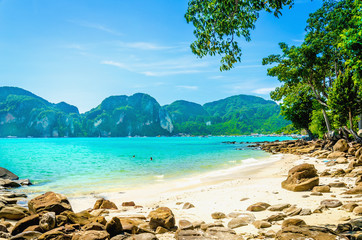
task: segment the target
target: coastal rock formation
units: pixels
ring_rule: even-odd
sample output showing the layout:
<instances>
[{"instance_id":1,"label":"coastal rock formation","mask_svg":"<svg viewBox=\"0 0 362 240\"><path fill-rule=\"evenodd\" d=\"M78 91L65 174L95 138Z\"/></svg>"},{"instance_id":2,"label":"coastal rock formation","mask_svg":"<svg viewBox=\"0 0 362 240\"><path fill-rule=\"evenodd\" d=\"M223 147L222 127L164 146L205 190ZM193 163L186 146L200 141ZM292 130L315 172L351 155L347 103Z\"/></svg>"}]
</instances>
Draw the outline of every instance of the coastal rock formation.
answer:
<instances>
[{"instance_id":1,"label":"coastal rock formation","mask_svg":"<svg viewBox=\"0 0 362 240\"><path fill-rule=\"evenodd\" d=\"M305 163L300 165L296 166L289 170L287 179L286 180L282 182L282 187L285 189L292 191L306 191L314 189L312 188L319 184L319 178L317 174L317 171L314 165Z\"/></svg>"},{"instance_id":2,"label":"coastal rock formation","mask_svg":"<svg viewBox=\"0 0 362 240\"><path fill-rule=\"evenodd\" d=\"M149 227L150 225L151 229L155 229L159 226L163 227L170 230L171 229L175 226L175 218L173 213L169 208L165 207L160 207L155 210L150 212L148 216L149 219L150 217Z\"/></svg>"},{"instance_id":3,"label":"coastal rock formation","mask_svg":"<svg viewBox=\"0 0 362 240\"><path fill-rule=\"evenodd\" d=\"M67 211L72 211L71 205L70 204L68 200L64 195L52 192L48 192L46 193L41 195L33 199L28 203L29 211L34 214L36 213L47 212L54 212L57 214L61 214L59 213L69 210Z\"/></svg>"},{"instance_id":4,"label":"coastal rock formation","mask_svg":"<svg viewBox=\"0 0 362 240\"><path fill-rule=\"evenodd\" d=\"M304 225L306 226L290 226L284 227L279 231L277 232L276 239L279 240L288 240L305 239L326 240L335 240L339 239L337 234L333 231L330 229L322 227L312 226Z\"/></svg>"},{"instance_id":5,"label":"coastal rock formation","mask_svg":"<svg viewBox=\"0 0 362 240\"><path fill-rule=\"evenodd\" d=\"M0 179L18 180L19 178L19 177L10 171L4 168L0 167Z\"/></svg>"}]
</instances>

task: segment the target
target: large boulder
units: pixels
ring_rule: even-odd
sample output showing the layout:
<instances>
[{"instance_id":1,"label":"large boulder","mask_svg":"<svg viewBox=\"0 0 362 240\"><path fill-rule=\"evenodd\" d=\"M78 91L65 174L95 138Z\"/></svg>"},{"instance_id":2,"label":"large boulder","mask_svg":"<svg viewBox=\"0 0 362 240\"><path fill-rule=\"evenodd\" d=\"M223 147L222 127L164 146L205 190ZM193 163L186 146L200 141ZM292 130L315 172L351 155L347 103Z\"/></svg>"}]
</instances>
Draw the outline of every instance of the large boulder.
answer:
<instances>
[{"instance_id":1,"label":"large boulder","mask_svg":"<svg viewBox=\"0 0 362 240\"><path fill-rule=\"evenodd\" d=\"M3 218L11 220L19 220L29 215L29 214L28 210L20 206L16 205L12 206L6 206L0 209L0 218Z\"/></svg>"},{"instance_id":2,"label":"large boulder","mask_svg":"<svg viewBox=\"0 0 362 240\"><path fill-rule=\"evenodd\" d=\"M110 235L112 237L122 233L123 228L120 219L116 217L114 217L106 224L105 228L106 230Z\"/></svg>"},{"instance_id":3,"label":"large boulder","mask_svg":"<svg viewBox=\"0 0 362 240\"><path fill-rule=\"evenodd\" d=\"M296 166L289 170L287 179L281 183L283 188L292 191L307 191L313 189L313 187L318 185L319 183L319 177L318 177L316 168L311 164L310 164L305 163L300 165Z\"/></svg>"},{"instance_id":4,"label":"large boulder","mask_svg":"<svg viewBox=\"0 0 362 240\"><path fill-rule=\"evenodd\" d=\"M69 211L65 211L61 214L67 217L69 221L70 222L74 224L78 224L82 226L86 225L93 222L97 222L102 224L105 225L106 223L106 222L105 218L101 216L95 217L85 210L86 211L83 211L76 213Z\"/></svg>"},{"instance_id":5,"label":"large boulder","mask_svg":"<svg viewBox=\"0 0 362 240\"><path fill-rule=\"evenodd\" d=\"M32 213L49 212L55 212L56 214L57 215L65 211L72 211L72 208L68 200L64 195L52 192L48 192L46 193L41 195L35 198L28 202L29 211Z\"/></svg>"},{"instance_id":6,"label":"large boulder","mask_svg":"<svg viewBox=\"0 0 362 240\"><path fill-rule=\"evenodd\" d=\"M5 179L14 180L18 180L19 178L19 177L10 171L4 168L0 167L0 178Z\"/></svg>"},{"instance_id":7,"label":"large boulder","mask_svg":"<svg viewBox=\"0 0 362 240\"><path fill-rule=\"evenodd\" d=\"M39 223L39 215L37 214L33 215L32 215L25 217L16 223L14 227L11 232L13 236L18 234L22 232L26 229L31 226L38 225Z\"/></svg>"},{"instance_id":8,"label":"large boulder","mask_svg":"<svg viewBox=\"0 0 362 240\"><path fill-rule=\"evenodd\" d=\"M343 152L347 152L349 148L348 143L345 139L340 139L340 141L339 139L333 147L333 150L336 151Z\"/></svg>"},{"instance_id":9,"label":"large boulder","mask_svg":"<svg viewBox=\"0 0 362 240\"><path fill-rule=\"evenodd\" d=\"M150 224L151 229L155 229L159 226L169 229L173 228L175 225L175 218L173 213L169 208L165 207L160 207L155 210L150 212L148 216L150 219L149 226Z\"/></svg>"}]
</instances>

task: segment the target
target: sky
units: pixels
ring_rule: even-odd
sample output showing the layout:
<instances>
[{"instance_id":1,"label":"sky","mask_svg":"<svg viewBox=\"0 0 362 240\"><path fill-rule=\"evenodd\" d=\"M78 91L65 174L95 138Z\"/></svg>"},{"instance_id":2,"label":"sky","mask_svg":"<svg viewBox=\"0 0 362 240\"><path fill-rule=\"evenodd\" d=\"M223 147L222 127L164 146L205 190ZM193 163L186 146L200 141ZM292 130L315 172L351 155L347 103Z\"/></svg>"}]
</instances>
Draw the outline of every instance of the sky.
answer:
<instances>
[{"instance_id":1,"label":"sky","mask_svg":"<svg viewBox=\"0 0 362 240\"><path fill-rule=\"evenodd\" d=\"M195 40L192 24L187 24L184 16L188 4L188 0L139 0L135 1L121 0L58 0L0 0L0 86L13 86L23 88L54 103L64 101L78 107L81 112L86 112L100 104L107 97L113 95L130 95L140 92L149 94L162 105L169 104L176 100L185 100L202 104L239 94L248 94L270 99L269 92L281 84L277 79L267 76L267 66L261 66L262 57L280 53L278 42L285 42L291 45L300 45L305 34L306 21L310 13L322 6L321 0L296 0L292 9L284 9L282 17L276 18L270 13L261 13L255 29L251 33L252 42L239 41L243 53L241 62L229 71L220 72L219 56L200 58L192 54L189 45Z\"/></svg>"}]
</instances>

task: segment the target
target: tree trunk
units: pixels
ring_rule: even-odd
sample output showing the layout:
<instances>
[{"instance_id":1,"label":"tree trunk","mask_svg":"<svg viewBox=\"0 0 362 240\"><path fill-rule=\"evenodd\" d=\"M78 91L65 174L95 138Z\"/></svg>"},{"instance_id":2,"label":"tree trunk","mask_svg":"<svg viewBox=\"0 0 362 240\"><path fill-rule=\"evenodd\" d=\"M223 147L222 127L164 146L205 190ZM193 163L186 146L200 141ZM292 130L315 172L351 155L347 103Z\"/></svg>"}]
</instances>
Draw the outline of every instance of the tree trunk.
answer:
<instances>
[{"instance_id":1,"label":"tree trunk","mask_svg":"<svg viewBox=\"0 0 362 240\"><path fill-rule=\"evenodd\" d=\"M322 110L326 125L328 133L331 131L331 126L326 112L324 108Z\"/></svg>"},{"instance_id":2,"label":"tree trunk","mask_svg":"<svg viewBox=\"0 0 362 240\"><path fill-rule=\"evenodd\" d=\"M353 132L353 126L352 113L350 108L348 108L349 112L349 120L350 128Z\"/></svg>"},{"instance_id":3,"label":"tree trunk","mask_svg":"<svg viewBox=\"0 0 362 240\"><path fill-rule=\"evenodd\" d=\"M362 128L362 113L360 115L359 113L359 118L358 127L360 131Z\"/></svg>"},{"instance_id":4,"label":"tree trunk","mask_svg":"<svg viewBox=\"0 0 362 240\"><path fill-rule=\"evenodd\" d=\"M312 133L309 128L307 128L305 129L309 137L309 140L313 140L314 138Z\"/></svg>"}]
</instances>

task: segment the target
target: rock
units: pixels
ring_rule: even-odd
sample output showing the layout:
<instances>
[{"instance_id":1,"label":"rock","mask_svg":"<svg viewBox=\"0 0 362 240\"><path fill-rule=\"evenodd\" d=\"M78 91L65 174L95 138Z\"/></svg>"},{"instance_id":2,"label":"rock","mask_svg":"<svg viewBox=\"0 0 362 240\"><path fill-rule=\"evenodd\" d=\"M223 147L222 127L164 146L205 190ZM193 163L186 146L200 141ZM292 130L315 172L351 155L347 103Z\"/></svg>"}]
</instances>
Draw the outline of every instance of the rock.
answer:
<instances>
[{"instance_id":1,"label":"rock","mask_svg":"<svg viewBox=\"0 0 362 240\"><path fill-rule=\"evenodd\" d=\"M358 206L353 209L353 213L356 215L362 215L362 206Z\"/></svg>"},{"instance_id":2,"label":"rock","mask_svg":"<svg viewBox=\"0 0 362 240\"><path fill-rule=\"evenodd\" d=\"M322 196L324 195L320 192L313 192L309 195L314 196Z\"/></svg>"},{"instance_id":3,"label":"rock","mask_svg":"<svg viewBox=\"0 0 362 240\"><path fill-rule=\"evenodd\" d=\"M334 240L339 239L336 237L338 237L336 233L331 230L327 228L314 226L288 226L290 227L285 227L281 229L281 230L277 232L276 239L281 240L288 240L305 239L326 240Z\"/></svg>"},{"instance_id":4,"label":"rock","mask_svg":"<svg viewBox=\"0 0 362 240\"><path fill-rule=\"evenodd\" d=\"M156 234L161 234L169 232L170 231L160 226L158 226L155 231Z\"/></svg>"},{"instance_id":5,"label":"rock","mask_svg":"<svg viewBox=\"0 0 362 240\"><path fill-rule=\"evenodd\" d=\"M298 214L301 216L311 215L312 213L311 209L302 209L300 213Z\"/></svg>"},{"instance_id":6,"label":"rock","mask_svg":"<svg viewBox=\"0 0 362 240\"><path fill-rule=\"evenodd\" d=\"M106 231L101 231L92 230L88 231L81 231L77 232L73 235L72 240L107 240L111 237L110 236Z\"/></svg>"},{"instance_id":7,"label":"rock","mask_svg":"<svg viewBox=\"0 0 362 240\"><path fill-rule=\"evenodd\" d=\"M44 233L40 236L39 236L38 240L49 240L53 239L60 240L71 240L72 238L73 237L69 234L64 233L65 230L66 232L65 228L61 227L62 228L56 228ZM73 232L74 230L70 231Z\"/></svg>"},{"instance_id":8,"label":"rock","mask_svg":"<svg viewBox=\"0 0 362 240\"><path fill-rule=\"evenodd\" d=\"M28 227L22 232L32 231L41 232L42 233L43 232L42 228L38 225L33 225Z\"/></svg>"},{"instance_id":9,"label":"rock","mask_svg":"<svg viewBox=\"0 0 362 240\"><path fill-rule=\"evenodd\" d=\"M341 206L342 206L342 202L338 200L334 199L329 199L321 201L321 206L324 206L328 208L335 208Z\"/></svg>"},{"instance_id":10,"label":"rock","mask_svg":"<svg viewBox=\"0 0 362 240\"><path fill-rule=\"evenodd\" d=\"M4 187L5 188L15 188L20 187L22 186L18 183L14 181L7 179L0 179L0 186Z\"/></svg>"},{"instance_id":11,"label":"rock","mask_svg":"<svg viewBox=\"0 0 362 240\"><path fill-rule=\"evenodd\" d=\"M182 209L188 209L196 207L192 204L188 202L187 202L183 205Z\"/></svg>"},{"instance_id":12,"label":"rock","mask_svg":"<svg viewBox=\"0 0 362 240\"><path fill-rule=\"evenodd\" d=\"M205 224L205 222L200 220L199 221L195 221L192 223L194 228L201 228L201 225L204 224Z\"/></svg>"},{"instance_id":13,"label":"rock","mask_svg":"<svg viewBox=\"0 0 362 240\"><path fill-rule=\"evenodd\" d=\"M224 226L223 224L219 222L220 223L215 223L203 224L200 226L201 230L205 231L209 228L218 227L224 227Z\"/></svg>"},{"instance_id":14,"label":"rock","mask_svg":"<svg viewBox=\"0 0 362 240\"><path fill-rule=\"evenodd\" d=\"M314 210L313 213L323 213L323 211L329 209L325 206L320 206Z\"/></svg>"},{"instance_id":15,"label":"rock","mask_svg":"<svg viewBox=\"0 0 362 240\"><path fill-rule=\"evenodd\" d=\"M214 219L221 219L226 218L226 215L224 213L220 212L215 212L211 214L211 217Z\"/></svg>"},{"instance_id":16,"label":"rock","mask_svg":"<svg viewBox=\"0 0 362 240\"><path fill-rule=\"evenodd\" d=\"M315 169L314 165L305 163L300 165L296 166L289 170L287 179L286 180L282 182L282 187L285 189L292 191L305 191L313 189L313 187L318 185L319 183L319 179L317 174L317 170Z\"/></svg>"},{"instance_id":17,"label":"rock","mask_svg":"<svg viewBox=\"0 0 362 240\"><path fill-rule=\"evenodd\" d=\"M291 218L291 219L284 220L282 224L282 228L283 228L291 226L305 226L306 224L304 220L295 218Z\"/></svg>"},{"instance_id":18,"label":"rock","mask_svg":"<svg viewBox=\"0 0 362 240\"><path fill-rule=\"evenodd\" d=\"M178 230L175 235L175 239L180 240L207 240L207 238L204 238L204 233L202 231L196 230Z\"/></svg>"},{"instance_id":19,"label":"rock","mask_svg":"<svg viewBox=\"0 0 362 240\"><path fill-rule=\"evenodd\" d=\"M112 237L122 233L123 228L119 218L115 217L113 217L108 223L107 221L106 227L105 225L106 230L110 235Z\"/></svg>"},{"instance_id":20,"label":"rock","mask_svg":"<svg viewBox=\"0 0 362 240\"><path fill-rule=\"evenodd\" d=\"M13 181L19 184L24 186L28 186L32 185L32 181L31 183L30 179L23 179L19 180L15 180Z\"/></svg>"},{"instance_id":21,"label":"rock","mask_svg":"<svg viewBox=\"0 0 362 240\"><path fill-rule=\"evenodd\" d=\"M40 217L39 225L43 230L45 232L52 230L56 225L56 219L55 212L48 212L44 214Z\"/></svg>"},{"instance_id":22,"label":"rock","mask_svg":"<svg viewBox=\"0 0 362 240\"><path fill-rule=\"evenodd\" d=\"M254 227L258 229L271 227L271 223L267 221L258 220L254 222L253 221L253 225L256 226Z\"/></svg>"},{"instance_id":23,"label":"rock","mask_svg":"<svg viewBox=\"0 0 362 240\"><path fill-rule=\"evenodd\" d=\"M326 193L330 192L330 187L326 185L322 186L315 186L312 191L313 192L317 192Z\"/></svg>"},{"instance_id":24,"label":"rock","mask_svg":"<svg viewBox=\"0 0 362 240\"><path fill-rule=\"evenodd\" d=\"M98 199L95 204L93 208L94 210L99 209L118 209L116 205L112 202L108 200L105 200L103 197L102 199Z\"/></svg>"},{"instance_id":25,"label":"rock","mask_svg":"<svg viewBox=\"0 0 362 240\"><path fill-rule=\"evenodd\" d=\"M342 193L343 194L362 194L362 186L360 185L358 186L357 186L353 188Z\"/></svg>"},{"instance_id":26,"label":"rock","mask_svg":"<svg viewBox=\"0 0 362 240\"><path fill-rule=\"evenodd\" d=\"M286 208L288 208L292 205L288 204L276 204L278 205L273 205L268 208L269 211L281 211Z\"/></svg>"},{"instance_id":27,"label":"rock","mask_svg":"<svg viewBox=\"0 0 362 240\"><path fill-rule=\"evenodd\" d=\"M150 218L149 226L150 224L151 229L155 229L159 226L161 226L169 230L175 226L175 219L174 215L170 209L166 207L162 207L150 212L151 213L147 216Z\"/></svg>"},{"instance_id":28,"label":"rock","mask_svg":"<svg viewBox=\"0 0 362 240\"><path fill-rule=\"evenodd\" d=\"M206 236L210 236L210 237L218 239L237 240L242 239L241 237L236 235L235 231L232 230L228 228L220 227L211 227L213 228L208 228L206 231Z\"/></svg>"},{"instance_id":29,"label":"rock","mask_svg":"<svg viewBox=\"0 0 362 240\"><path fill-rule=\"evenodd\" d=\"M348 203L343 205L342 204L342 209L343 209L348 212L353 212L353 209L357 207L359 205L355 203Z\"/></svg>"},{"instance_id":30,"label":"rock","mask_svg":"<svg viewBox=\"0 0 362 240\"><path fill-rule=\"evenodd\" d=\"M1 223L0 221L0 232L8 233L9 232L6 226L2 224Z\"/></svg>"},{"instance_id":31,"label":"rock","mask_svg":"<svg viewBox=\"0 0 362 240\"><path fill-rule=\"evenodd\" d=\"M17 180L19 179L19 177L10 171L4 168L0 167L0 178L2 179Z\"/></svg>"},{"instance_id":32,"label":"rock","mask_svg":"<svg viewBox=\"0 0 362 240\"><path fill-rule=\"evenodd\" d=\"M127 238L124 240L158 240L158 239L154 234L150 233L143 233L135 235L134 235Z\"/></svg>"},{"instance_id":33,"label":"rock","mask_svg":"<svg viewBox=\"0 0 362 240\"><path fill-rule=\"evenodd\" d=\"M126 233L122 234L121 234L111 238L111 240L124 240L128 238L129 236L130 238L130 234Z\"/></svg>"},{"instance_id":34,"label":"rock","mask_svg":"<svg viewBox=\"0 0 362 240\"><path fill-rule=\"evenodd\" d=\"M299 214L302 210L302 208L298 208L296 205L292 205L292 206L283 210L284 213L288 216L294 216Z\"/></svg>"},{"instance_id":35,"label":"rock","mask_svg":"<svg viewBox=\"0 0 362 240\"><path fill-rule=\"evenodd\" d=\"M127 207L129 207L136 206L134 202L132 201L128 202L124 202L123 201L122 206Z\"/></svg>"},{"instance_id":36,"label":"rock","mask_svg":"<svg viewBox=\"0 0 362 240\"><path fill-rule=\"evenodd\" d=\"M288 216L282 213L278 213L280 214L275 214L270 216L265 219L264 220L268 222L274 222L283 220Z\"/></svg>"},{"instance_id":37,"label":"rock","mask_svg":"<svg viewBox=\"0 0 362 240\"><path fill-rule=\"evenodd\" d=\"M336 159L340 157L345 157L346 155L346 153L338 151L337 151L330 153L327 157L327 159Z\"/></svg>"},{"instance_id":38,"label":"rock","mask_svg":"<svg viewBox=\"0 0 362 240\"><path fill-rule=\"evenodd\" d=\"M38 214L34 215L31 215L23 218L17 222L12 230L11 234L13 235L13 236L18 234L22 232L27 228L30 226L37 225L39 224L39 221L40 219Z\"/></svg>"},{"instance_id":39,"label":"rock","mask_svg":"<svg viewBox=\"0 0 362 240\"><path fill-rule=\"evenodd\" d=\"M332 172L331 176L334 177L344 177L346 173L343 169L337 169L336 171Z\"/></svg>"},{"instance_id":40,"label":"rock","mask_svg":"<svg viewBox=\"0 0 362 240\"><path fill-rule=\"evenodd\" d=\"M76 213L69 211L65 211L60 215L63 215L67 217L69 222L74 224L78 224L81 226L87 225L88 224L92 222L98 222L104 225L106 224L104 217L95 217L91 215L88 211L84 211L77 213Z\"/></svg>"},{"instance_id":41,"label":"rock","mask_svg":"<svg viewBox=\"0 0 362 240\"><path fill-rule=\"evenodd\" d=\"M53 192L48 192L46 193L41 195L35 198L28 202L29 211L34 214L36 213L45 212L55 212L56 214L57 215L65 211L72 211L72 208L68 200L64 195L55 193Z\"/></svg>"},{"instance_id":42,"label":"rock","mask_svg":"<svg viewBox=\"0 0 362 240\"><path fill-rule=\"evenodd\" d=\"M267 209L270 205L270 204L262 202L258 202L258 203L253 204L248 207L247 210L250 211L254 212L263 211Z\"/></svg>"},{"instance_id":43,"label":"rock","mask_svg":"<svg viewBox=\"0 0 362 240\"><path fill-rule=\"evenodd\" d=\"M24 232L16 235L10 238L12 240L29 240L38 239L42 234L42 233L34 231L26 231L28 232Z\"/></svg>"},{"instance_id":44,"label":"rock","mask_svg":"<svg viewBox=\"0 0 362 240\"><path fill-rule=\"evenodd\" d=\"M19 220L29 215L29 214L28 210L24 208L17 205L13 205L15 206L6 206L0 209L0 218L3 218L11 220Z\"/></svg>"},{"instance_id":45,"label":"rock","mask_svg":"<svg viewBox=\"0 0 362 240\"><path fill-rule=\"evenodd\" d=\"M343 182L335 182L327 184L331 187L339 188L346 187L346 184Z\"/></svg>"},{"instance_id":46,"label":"rock","mask_svg":"<svg viewBox=\"0 0 362 240\"><path fill-rule=\"evenodd\" d=\"M340 139L340 141L339 139L333 147L333 151L344 152L348 151L349 147L347 141L344 139Z\"/></svg>"},{"instance_id":47,"label":"rock","mask_svg":"<svg viewBox=\"0 0 362 240\"><path fill-rule=\"evenodd\" d=\"M56 216L56 225L59 226L64 226L68 221L68 217L63 215L60 215Z\"/></svg>"},{"instance_id":48,"label":"rock","mask_svg":"<svg viewBox=\"0 0 362 240\"><path fill-rule=\"evenodd\" d=\"M347 158L343 157L340 157L336 159L336 163L339 164L344 164L348 163L348 162Z\"/></svg>"},{"instance_id":49,"label":"rock","mask_svg":"<svg viewBox=\"0 0 362 240\"><path fill-rule=\"evenodd\" d=\"M190 221L186 220L180 220L179 223L179 229L184 230L192 230L194 228L193 225Z\"/></svg>"},{"instance_id":50,"label":"rock","mask_svg":"<svg viewBox=\"0 0 362 240\"><path fill-rule=\"evenodd\" d=\"M247 219L241 218L235 218L231 219L228 223L228 227L231 229L237 228L242 226L246 226L248 225L248 221L245 220Z\"/></svg>"}]
</instances>

